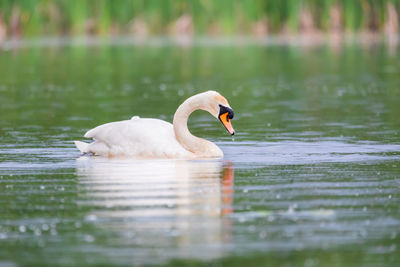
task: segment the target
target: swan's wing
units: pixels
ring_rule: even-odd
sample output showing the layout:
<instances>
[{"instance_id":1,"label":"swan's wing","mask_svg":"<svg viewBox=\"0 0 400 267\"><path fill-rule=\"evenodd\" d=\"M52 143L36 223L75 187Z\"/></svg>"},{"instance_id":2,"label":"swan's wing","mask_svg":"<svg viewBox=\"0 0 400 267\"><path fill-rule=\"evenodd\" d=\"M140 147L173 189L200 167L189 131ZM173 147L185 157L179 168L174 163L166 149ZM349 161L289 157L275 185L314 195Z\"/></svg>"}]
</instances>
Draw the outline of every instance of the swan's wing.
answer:
<instances>
[{"instance_id":1,"label":"swan's wing","mask_svg":"<svg viewBox=\"0 0 400 267\"><path fill-rule=\"evenodd\" d=\"M129 136L131 131L136 129L133 129L128 120L124 120L126 121L121 121L108 123L98 126L88 131L84 136L86 138L92 138L97 141L105 142L106 143L111 142L111 143L115 142L117 143L120 141L124 140L127 135Z\"/></svg>"},{"instance_id":2,"label":"swan's wing","mask_svg":"<svg viewBox=\"0 0 400 267\"><path fill-rule=\"evenodd\" d=\"M130 120L121 121L104 124L88 131L85 135L85 137L94 139L93 148L101 144L103 148L105 144L109 149L107 154L119 155L154 156L164 156L187 153L187 152L176 140L172 124L158 119L143 119L135 117ZM97 154L105 154L102 148L101 153L96 153L96 151L91 151Z\"/></svg>"},{"instance_id":3,"label":"swan's wing","mask_svg":"<svg viewBox=\"0 0 400 267\"><path fill-rule=\"evenodd\" d=\"M103 142L110 146L115 145L127 145L131 143L145 143L150 141L155 138L154 133L156 132L161 135L164 139L168 137L170 138L175 136L171 136L173 129L171 124L167 122L161 120L153 119L141 119L135 116L131 120L127 120L115 122L108 123L98 126L95 128L88 131L85 135L86 138L93 138L94 140Z\"/></svg>"}]
</instances>

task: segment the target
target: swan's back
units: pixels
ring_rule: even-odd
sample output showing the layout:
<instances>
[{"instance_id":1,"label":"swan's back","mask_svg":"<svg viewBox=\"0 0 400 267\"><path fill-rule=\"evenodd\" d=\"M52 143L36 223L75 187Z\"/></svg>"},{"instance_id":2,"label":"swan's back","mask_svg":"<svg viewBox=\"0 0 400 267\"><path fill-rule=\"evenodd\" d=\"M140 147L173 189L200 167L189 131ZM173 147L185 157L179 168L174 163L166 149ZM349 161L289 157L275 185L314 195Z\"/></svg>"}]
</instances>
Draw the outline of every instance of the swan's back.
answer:
<instances>
[{"instance_id":1,"label":"swan's back","mask_svg":"<svg viewBox=\"0 0 400 267\"><path fill-rule=\"evenodd\" d=\"M158 119L154 119L140 118L136 116L129 120L107 123L90 130L85 135L86 138L93 138L94 142L88 144L80 142L76 145L82 152L86 153L90 152L95 155L106 156L127 156L143 158L182 158L190 156L191 153L183 148L176 139L172 124Z\"/></svg>"}]
</instances>

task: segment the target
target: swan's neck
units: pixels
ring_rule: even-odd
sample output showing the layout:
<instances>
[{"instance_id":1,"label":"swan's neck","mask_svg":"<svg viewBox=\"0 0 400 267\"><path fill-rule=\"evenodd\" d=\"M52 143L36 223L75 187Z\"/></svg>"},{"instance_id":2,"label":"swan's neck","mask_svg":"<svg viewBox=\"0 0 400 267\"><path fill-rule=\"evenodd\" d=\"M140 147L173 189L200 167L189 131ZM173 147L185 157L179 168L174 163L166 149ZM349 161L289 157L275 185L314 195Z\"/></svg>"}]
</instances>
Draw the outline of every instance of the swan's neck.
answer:
<instances>
[{"instance_id":1,"label":"swan's neck","mask_svg":"<svg viewBox=\"0 0 400 267\"><path fill-rule=\"evenodd\" d=\"M222 151L213 143L209 141L195 136L191 134L187 126L187 122L190 115L193 111L200 109L207 110L202 100L198 96L194 96L189 98L183 103L179 106L174 116L173 123L174 130L177 141L187 150L197 155L213 156L217 157L222 156Z\"/></svg>"}]
</instances>

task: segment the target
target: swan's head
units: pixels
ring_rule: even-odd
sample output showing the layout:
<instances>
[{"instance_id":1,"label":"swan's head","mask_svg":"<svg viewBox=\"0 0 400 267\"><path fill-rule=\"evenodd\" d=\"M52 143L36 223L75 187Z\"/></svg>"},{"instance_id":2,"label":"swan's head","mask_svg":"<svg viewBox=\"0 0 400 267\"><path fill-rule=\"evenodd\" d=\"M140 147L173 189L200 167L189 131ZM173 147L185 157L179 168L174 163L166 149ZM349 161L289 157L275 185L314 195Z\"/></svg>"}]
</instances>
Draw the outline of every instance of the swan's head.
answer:
<instances>
[{"instance_id":1,"label":"swan's head","mask_svg":"<svg viewBox=\"0 0 400 267\"><path fill-rule=\"evenodd\" d=\"M208 91L204 93L206 95L207 101L207 111L209 111L215 118L219 119L226 129L233 136L235 132L233 128L231 123L231 119L233 119L234 115L234 113L228 102L225 97L222 96L222 95L215 91Z\"/></svg>"}]
</instances>

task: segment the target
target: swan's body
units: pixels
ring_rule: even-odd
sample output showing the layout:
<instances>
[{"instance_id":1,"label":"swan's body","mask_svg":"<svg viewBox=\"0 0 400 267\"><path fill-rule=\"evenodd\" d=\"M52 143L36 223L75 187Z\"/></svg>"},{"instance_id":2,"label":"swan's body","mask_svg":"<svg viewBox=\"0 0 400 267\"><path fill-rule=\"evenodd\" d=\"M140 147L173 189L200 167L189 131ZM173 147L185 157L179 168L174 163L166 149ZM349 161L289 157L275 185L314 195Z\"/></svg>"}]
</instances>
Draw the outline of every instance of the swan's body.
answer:
<instances>
[{"instance_id":1,"label":"swan's body","mask_svg":"<svg viewBox=\"0 0 400 267\"><path fill-rule=\"evenodd\" d=\"M84 148L82 152L90 152L96 155L107 156L123 156L169 158L187 158L193 156L192 153L184 149L176 140L172 124L162 120L157 119L141 118L136 116L129 120L107 123L88 131L85 135L86 138L93 138L95 141L90 144L84 143Z\"/></svg>"},{"instance_id":2,"label":"swan's body","mask_svg":"<svg viewBox=\"0 0 400 267\"><path fill-rule=\"evenodd\" d=\"M85 135L86 138L93 138L95 142L89 143L75 141L77 148L84 153L90 153L100 156L118 156L144 158L219 158L223 157L223 153L219 147L213 143L207 140L193 136L189 131L187 127L187 121L191 113L195 110L200 109L208 111L213 115L221 120L230 133L235 134L230 124L230 120L233 116L233 112L225 98L215 91L209 91L188 98L177 110L174 116L173 124L159 119L141 118L136 116L129 120L107 123L88 131Z\"/></svg>"}]
</instances>

